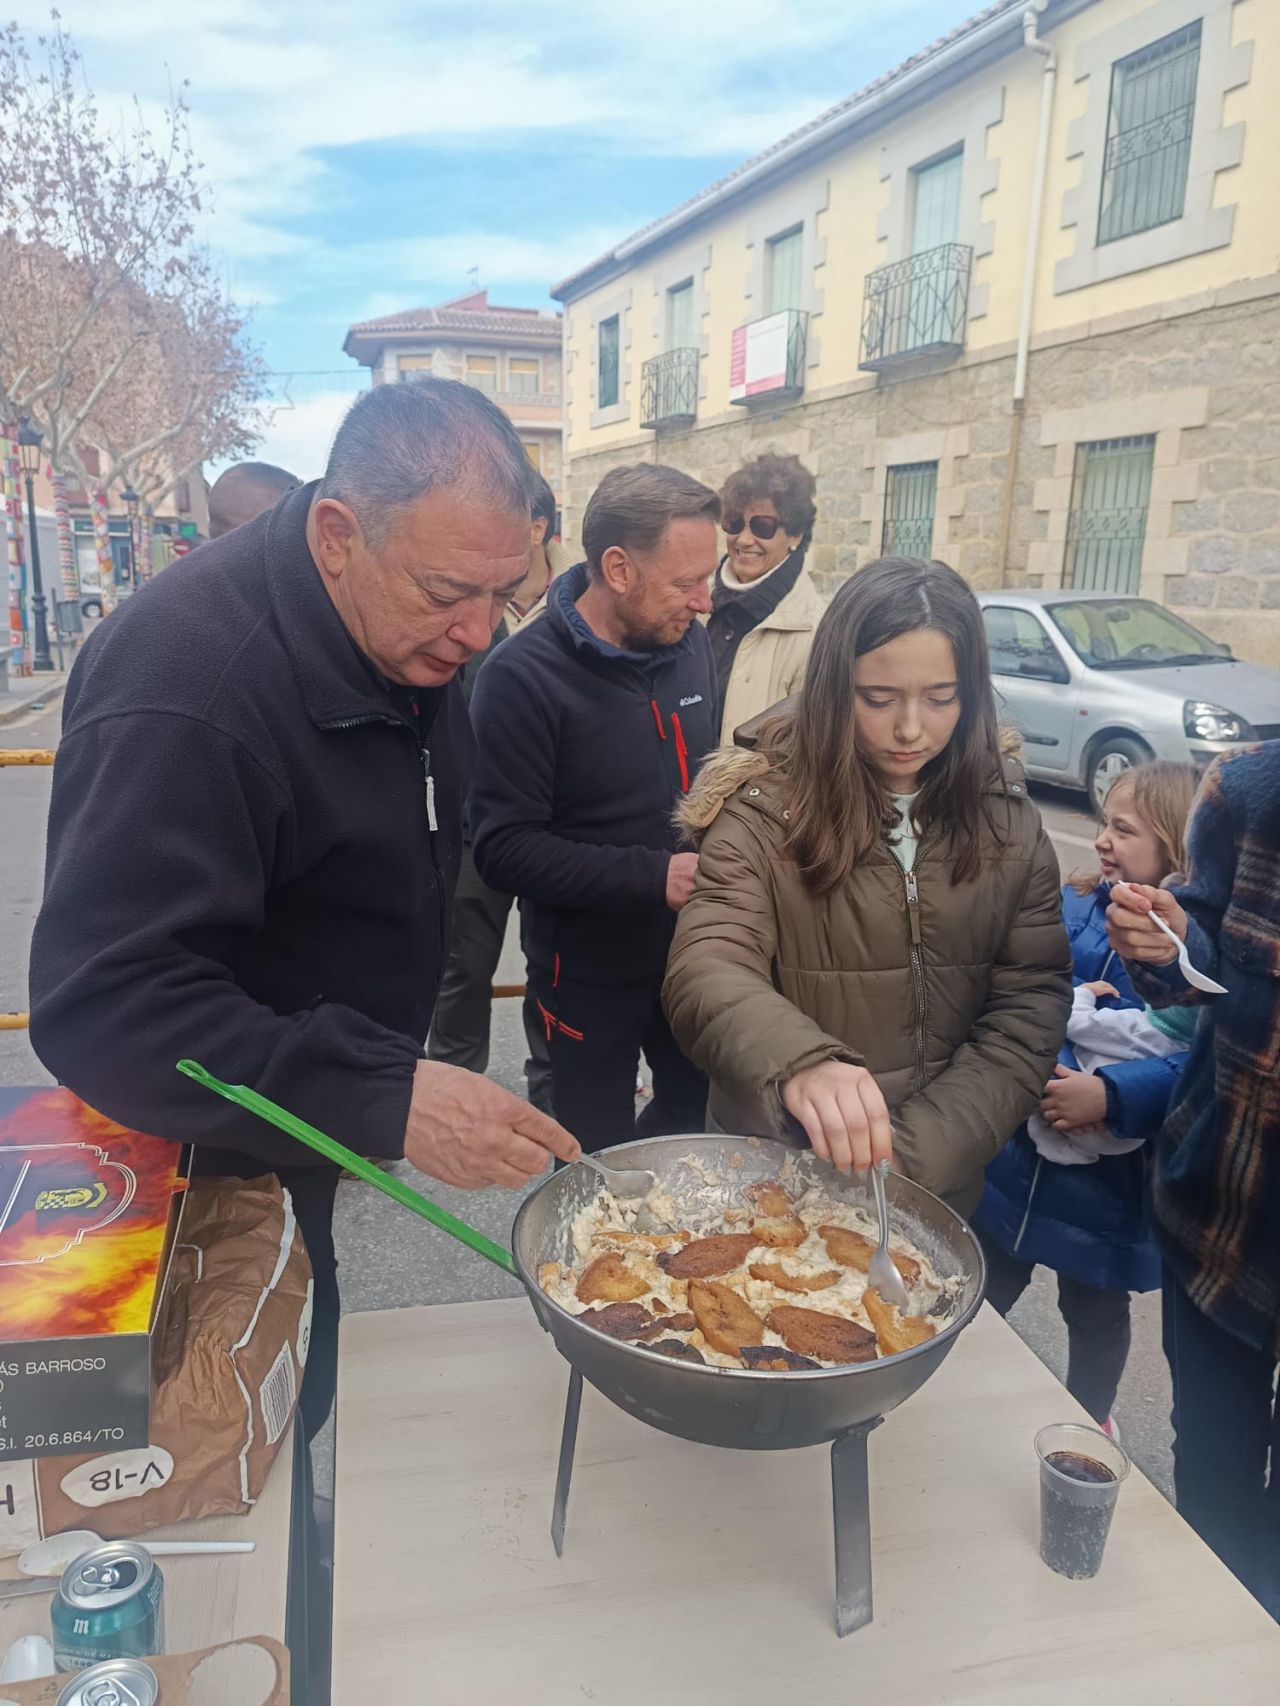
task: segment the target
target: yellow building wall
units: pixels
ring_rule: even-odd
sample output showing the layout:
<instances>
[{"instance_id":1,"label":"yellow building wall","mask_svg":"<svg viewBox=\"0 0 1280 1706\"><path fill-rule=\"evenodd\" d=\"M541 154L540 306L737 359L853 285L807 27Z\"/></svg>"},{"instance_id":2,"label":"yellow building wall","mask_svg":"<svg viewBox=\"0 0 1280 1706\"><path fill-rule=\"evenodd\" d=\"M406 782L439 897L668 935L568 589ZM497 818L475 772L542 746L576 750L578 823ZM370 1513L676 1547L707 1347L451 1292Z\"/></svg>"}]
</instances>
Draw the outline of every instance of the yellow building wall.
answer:
<instances>
[{"instance_id":1,"label":"yellow building wall","mask_svg":"<svg viewBox=\"0 0 1280 1706\"><path fill-rule=\"evenodd\" d=\"M1222 126L1245 123L1244 152L1240 167L1216 174L1214 206L1236 205L1232 242L1226 246L1084 288L1054 294L1055 265L1075 251L1075 231L1060 226L1063 193L1081 181L1085 161L1067 158L1069 124L1084 114L1091 98L1087 80L1073 81L1072 69L1076 50L1091 37L1150 8L1150 0L1109 0L1071 19L1050 36L1060 61L1033 319L1035 333L1054 332L1104 317L1188 298L1239 280L1269 276L1280 268L1280 227L1276 224L1274 180L1280 153L1280 5L1274 0L1235 0L1232 22L1232 43L1253 42L1250 81L1220 98ZM1025 135L1027 149L1034 147L1034 122Z\"/></svg>"},{"instance_id":2,"label":"yellow building wall","mask_svg":"<svg viewBox=\"0 0 1280 1706\"><path fill-rule=\"evenodd\" d=\"M826 209L816 220L826 257L813 276L823 305L812 325L821 357L806 373L807 393L876 382L857 368L865 275L890 258L877 227L898 186L881 180L882 158L910 156L914 137L945 131L952 116L958 141L969 110L1003 93L1003 116L986 131L986 160L998 169L997 186L981 198L980 219L994 225L992 253L975 258L973 287L986 287L986 312L969 325L965 348L970 355L1013 345L1018 329L1042 83L1041 56L1021 49L932 102L922 103L854 144L672 239L666 246L566 307L571 368L566 422L571 453L599 452L640 436L641 367L662 348L660 305L653 288L676 248L708 249L705 393L699 404L700 422L738 412L727 399L732 330L761 311L745 295L750 266L749 232L782 230L793 220L788 210L826 189ZM1151 8L1151 0L1102 0L1046 35L1058 55L1058 75L1034 294L1033 335L1057 334L1123 312L1151 308L1280 270L1280 232L1272 183L1280 157L1280 0L1235 0L1232 41L1254 43L1250 82L1220 100L1223 125L1246 124L1242 165L1216 176L1215 205L1237 205L1231 245L1063 293L1055 292L1055 267L1076 248L1076 231L1061 227L1063 194L1080 180L1083 162L1067 156L1069 127L1085 110L1091 91L1072 74L1080 44ZM593 310L630 289L630 345L624 352L630 418L605 426L592 427Z\"/></svg>"}]
</instances>

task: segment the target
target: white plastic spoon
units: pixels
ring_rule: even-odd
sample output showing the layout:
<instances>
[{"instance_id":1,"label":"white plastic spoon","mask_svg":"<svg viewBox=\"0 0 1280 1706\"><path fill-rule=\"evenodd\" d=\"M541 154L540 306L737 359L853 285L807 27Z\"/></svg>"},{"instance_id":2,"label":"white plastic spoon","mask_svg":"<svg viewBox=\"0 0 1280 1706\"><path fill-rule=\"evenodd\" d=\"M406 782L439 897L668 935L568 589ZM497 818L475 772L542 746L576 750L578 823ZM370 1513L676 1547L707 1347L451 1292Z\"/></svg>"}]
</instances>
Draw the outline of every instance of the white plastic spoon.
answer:
<instances>
[{"instance_id":1,"label":"white plastic spoon","mask_svg":"<svg viewBox=\"0 0 1280 1706\"><path fill-rule=\"evenodd\" d=\"M0 1664L0 1683L19 1682L42 1679L57 1674L52 1645L42 1636L28 1634L17 1639L8 1650ZM0 1706L6 1706L1 1700Z\"/></svg>"},{"instance_id":2,"label":"white plastic spoon","mask_svg":"<svg viewBox=\"0 0 1280 1706\"><path fill-rule=\"evenodd\" d=\"M1177 949L1177 959L1182 975L1190 986L1204 993L1223 995L1229 992L1225 987L1197 969L1192 963L1185 943L1170 926L1153 908L1147 916L1174 944ZM1126 884L1115 884L1114 887L1130 886Z\"/></svg>"},{"instance_id":3,"label":"white plastic spoon","mask_svg":"<svg viewBox=\"0 0 1280 1706\"><path fill-rule=\"evenodd\" d=\"M31 1576L59 1576L77 1557L103 1543L100 1535L88 1530L74 1530L50 1536L25 1548L19 1556L18 1565L23 1574ZM154 1556L239 1553L253 1552L256 1543L251 1541L160 1541L138 1540Z\"/></svg>"}]
</instances>

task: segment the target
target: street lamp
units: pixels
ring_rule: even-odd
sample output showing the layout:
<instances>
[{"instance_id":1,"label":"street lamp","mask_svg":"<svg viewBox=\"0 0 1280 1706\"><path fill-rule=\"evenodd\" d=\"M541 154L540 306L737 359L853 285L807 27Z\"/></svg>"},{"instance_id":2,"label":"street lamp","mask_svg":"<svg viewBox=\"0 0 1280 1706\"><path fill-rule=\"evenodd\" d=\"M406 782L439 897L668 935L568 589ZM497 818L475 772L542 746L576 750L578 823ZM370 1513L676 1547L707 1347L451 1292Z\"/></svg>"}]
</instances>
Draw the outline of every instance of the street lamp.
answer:
<instances>
[{"instance_id":1,"label":"street lamp","mask_svg":"<svg viewBox=\"0 0 1280 1706\"><path fill-rule=\"evenodd\" d=\"M130 552L132 589L136 591L139 585L137 520L141 498L129 483L120 494L130 522Z\"/></svg>"},{"instance_id":2,"label":"street lamp","mask_svg":"<svg viewBox=\"0 0 1280 1706\"><path fill-rule=\"evenodd\" d=\"M49 643L46 600L44 593L37 532L33 485L34 478L39 469L43 435L25 416L19 419L18 443L21 467L25 482L31 561L32 585L31 614L34 633L34 671L51 672L54 668Z\"/></svg>"}]
</instances>

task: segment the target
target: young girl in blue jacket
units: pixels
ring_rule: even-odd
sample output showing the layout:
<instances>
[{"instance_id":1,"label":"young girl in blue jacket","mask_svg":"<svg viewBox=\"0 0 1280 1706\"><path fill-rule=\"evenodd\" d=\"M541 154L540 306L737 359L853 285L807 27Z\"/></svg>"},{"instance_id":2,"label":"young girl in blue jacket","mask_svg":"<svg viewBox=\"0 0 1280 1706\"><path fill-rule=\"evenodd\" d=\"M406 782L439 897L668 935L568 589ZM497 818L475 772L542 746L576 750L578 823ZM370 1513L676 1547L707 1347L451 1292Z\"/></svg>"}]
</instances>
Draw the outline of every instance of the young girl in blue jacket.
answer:
<instances>
[{"instance_id":1,"label":"young girl in blue jacket","mask_svg":"<svg viewBox=\"0 0 1280 1706\"><path fill-rule=\"evenodd\" d=\"M1110 1432L1111 1411L1130 1346L1130 1292L1156 1289L1161 1283L1160 1259L1151 1233L1144 1140L1155 1136L1163 1121L1189 1039L1174 1033L1163 1052L1082 1071L1069 1042L1063 1049L1033 1132L1023 1126L987 1169L985 1193L974 1220L988 1261L988 1298L1003 1316L1025 1290L1038 1263L1058 1272L1059 1307L1068 1329L1068 1390ZM1062 892L1075 984L1107 984L1117 993L1098 997L1099 1018L1108 1008L1143 1009L1122 962L1108 946L1105 923L1110 884L1119 880L1160 884L1186 867L1185 829L1198 778L1191 765L1152 762L1122 773L1107 795L1096 845L1101 867L1099 879L1068 882ZM1169 1021L1146 1010L1157 1032Z\"/></svg>"}]
</instances>

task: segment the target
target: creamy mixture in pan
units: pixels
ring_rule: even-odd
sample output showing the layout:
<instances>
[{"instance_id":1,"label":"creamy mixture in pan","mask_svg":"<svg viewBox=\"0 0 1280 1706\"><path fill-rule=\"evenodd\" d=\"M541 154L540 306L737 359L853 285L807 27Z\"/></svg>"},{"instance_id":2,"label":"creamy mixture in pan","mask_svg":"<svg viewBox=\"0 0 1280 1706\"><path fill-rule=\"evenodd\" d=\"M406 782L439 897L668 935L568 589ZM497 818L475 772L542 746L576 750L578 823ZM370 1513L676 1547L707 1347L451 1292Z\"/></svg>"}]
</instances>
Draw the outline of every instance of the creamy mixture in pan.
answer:
<instances>
[{"instance_id":1,"label":"creamy mixture in pan","mask_svg":"<svg viewBox=\"0 0 1280 1706\"><path fill-rule=\"evenodd\" d=\"M779 1371L850 1364L896 1353L933 1337L961 1281L942 1282L927 1256L895 1230L889 1248L909 1293L901 1314L867 1285L867 1268L878 1237L871 1214L787 1176L742 1188L726 1208L724 1182L690 1155L682 1162L709 1187L706 1211L679 1210L670 1196L656 1190L643 1205L623 1204L604 1191L572 1223L572 1263L543 1263L537 1275L544 1292L560 1306L609 1334L667 1356L724 1367Z\"/></svg>"}]
</instances>

